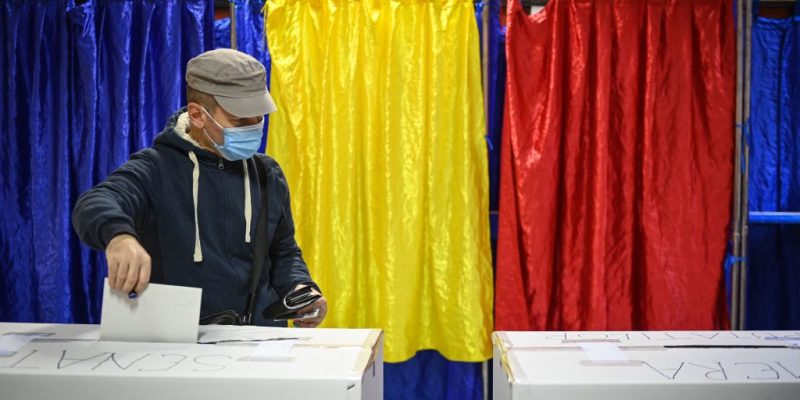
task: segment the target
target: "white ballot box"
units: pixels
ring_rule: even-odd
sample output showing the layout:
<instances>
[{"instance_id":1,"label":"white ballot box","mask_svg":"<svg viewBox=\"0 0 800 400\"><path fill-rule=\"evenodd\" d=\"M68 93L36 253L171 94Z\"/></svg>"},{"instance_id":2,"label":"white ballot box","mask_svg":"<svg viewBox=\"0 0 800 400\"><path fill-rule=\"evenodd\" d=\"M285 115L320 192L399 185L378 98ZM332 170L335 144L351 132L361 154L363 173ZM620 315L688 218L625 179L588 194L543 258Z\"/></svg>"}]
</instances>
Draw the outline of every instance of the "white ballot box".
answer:
<instances>
[{"instance_id":1,"label":"white ballot box","mask_svg":"<svg viewBox=\"0 0 800 400\"><path fill-rule=\"evenodd\" d=\"M493 369L493 392L495 400L603 399L614 400L639 399L657 400L778 399L800 400L800 331L680 331L670 332L645 331L639 332L494 332L493 337L494 350Z\"/></svg>"},{"instance_id":2,"label":"white ballot box","mask_svg":"<svg viewBox=\"0 0 800 400\"><path fill-rule=\"evenodd\" d=\"M198 344L99 341L99 325L21 324L0 322L0 399L107 399L124 400L162 399L223 400L246 399L379 399L383 397L383 369L382 334L380 330L358 329L319 329L204 326L200 328Z\"/></svg>"}]
</instances>

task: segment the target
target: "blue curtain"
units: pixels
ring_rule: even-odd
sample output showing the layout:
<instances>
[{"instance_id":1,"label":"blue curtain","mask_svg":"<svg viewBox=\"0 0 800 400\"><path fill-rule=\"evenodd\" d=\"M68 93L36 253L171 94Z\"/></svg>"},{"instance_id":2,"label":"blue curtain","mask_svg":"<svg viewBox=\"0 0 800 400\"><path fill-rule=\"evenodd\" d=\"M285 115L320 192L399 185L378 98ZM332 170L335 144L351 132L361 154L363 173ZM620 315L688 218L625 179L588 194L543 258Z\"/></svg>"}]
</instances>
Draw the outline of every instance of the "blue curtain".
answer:
<instances>
[{"instance_id":1,"label":"blue curtain","mask_svg":"<svg viewBox=\"0 0 800 400\"><path fill-rule=\"evenodd\" d=\"M415 356L408 361L400 363L384 363L384 398L388 400L397 399L426 399L479 400L483 398L483 391L481 363L456 362L450 361L434 350L419 351Z\"/></svg>"},{"instance_id":2,"label":"blue curtain","mask_svg":"<svg viewBox=\"0 0 800 400\"><path fill-rule=\"evenodd\" d=\"M231 19L228 17L225 18L214 20L214 48L230 48L231 41L230 34Z\"/></svg>"},{"instance_id":3,"label":"blue curtain","mask_svg":"<svg viewBox=\"0 0 800 400\"><path fill-rule=\"evenodd\" d=\"M484 32L482 16L484 8L488 5L489 13L488 63L489 67L488 86L488 114L486 124L487 131L486 136L487 141L490 191L490 224L493 258L496 258L497 237L498 225L497 221L499 208L500 148L503 125L503 117L506 83L505 28L500 22L500 13L505 12L499 0L489 0L488 4L483 2L475 3L475 11L481 38ZM481 41L481 51L483 51L483 41Z\"/></svg>"},{"instance_id":4,"label":"blue curtain","mask_svg":"<svg viewBox=\"0 0 800 400\"><path fill-rule=\"evenodd\" d=\"M794 18L782 19L755 18L752 33L751 117L749 122L750 164L749 206L751 211L783 211L800 212L800 4L797 4ZM800 244L800 225L751 224L749 228L746 329L800 329Z\"/></svg>"},{"instance_id":5,"label":"blue curtain","mask_svg":"<svg viewBox=\"0 0 800 400\"><path fill-rule=\"evenodd\" d=\"M0 321L11 321L98 323L99 319L103 277L107 274L103 254L89 250L79 242L71 227L71 210L78 195L101 180L128 158L129 154L150 144L171 113L184 102L184 70L186 62L212 45L213 4L204 0L167 0L155 2L138 0L90 1L78 5L68 0L29 1L12 0L3 2L0 11L2 53L0 64L0 121L4 133L0 145L0 202L3 206L0 216Z\"/></svg>"},{"instance_id":6,"label":"blue curtain","mask_svg":"<svg viewBox=\"0 0 800 400\"><path fill-rule=\"evenodd\" d=\"M234 0L230 1L235 5L235 10L237 37L237 49L250 55L262 62L266 66L269 76L271 60L264 34L264 22L262 10L265 4L265 0ZM214 48L229 48L231 44L230 32L231 26L231 21L229 17L214 21Z\"/></svg>"},{"instance_id":7,"label":"blue curtain","mask_svg":"<svg viewBox=\"0 0 800 400\"><path fill-rule=\"evenodd\" d=\"M489 61L488 94L488 118L486 122L487 132L487 141L489 152L490 206L491 211L498 211L499 185L500 146L503 127L503 115L505 96L506 61L505 54L505 29L500 22L500 13L505 11L502 7L499 0L490 0L488 4L489 8L489 38L488 55ZM481 2L475 4L476 14L479 30L483 34L482 12L487 3ZM493 233L493 238L497 237Z\"/></svg>"}]
</instances>

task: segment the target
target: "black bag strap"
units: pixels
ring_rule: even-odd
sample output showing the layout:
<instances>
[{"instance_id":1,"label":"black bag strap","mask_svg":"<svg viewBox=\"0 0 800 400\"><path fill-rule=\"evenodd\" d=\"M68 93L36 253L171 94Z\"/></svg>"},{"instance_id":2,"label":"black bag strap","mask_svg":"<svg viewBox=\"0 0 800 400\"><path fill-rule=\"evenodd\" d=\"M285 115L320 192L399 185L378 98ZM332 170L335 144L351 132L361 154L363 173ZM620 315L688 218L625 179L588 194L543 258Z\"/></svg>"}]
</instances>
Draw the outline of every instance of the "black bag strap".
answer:
<instances>
[{"instance_id":1,"label":"black bag strap","mask_svg":"<svg viewBox=\"0 0 800 400\"><path fill-rule=\"evenodd\" d=\"M258 286L263 266L266 260L268 247L267 238L267 232L268 210L267 202L268 198L267 187L267 175L264 165L258 154L252 158L255 167L254 172L259 183L260 201L260 210L255 233L255 238L253 244L253 254L251 271L249 283L249 291L245 308L241 321L241 325L251 325L253 321L254 310L256 305L258 292Z\"/></svg>"}]
</instances>

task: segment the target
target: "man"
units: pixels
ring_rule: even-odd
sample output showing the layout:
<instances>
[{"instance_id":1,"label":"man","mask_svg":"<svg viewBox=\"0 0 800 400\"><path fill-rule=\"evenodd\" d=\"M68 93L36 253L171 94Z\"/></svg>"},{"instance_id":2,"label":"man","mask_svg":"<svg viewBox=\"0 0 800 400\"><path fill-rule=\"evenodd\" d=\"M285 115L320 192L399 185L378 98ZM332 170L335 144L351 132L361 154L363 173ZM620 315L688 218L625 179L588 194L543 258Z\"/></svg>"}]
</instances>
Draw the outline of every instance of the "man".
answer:
<instances>
[{"instance_id":1,"label":"man","mask_svg":"<svg viewBox=\"0 0 800 400\"><path fill-rule=\"evenodd\" d=\"M131 159L100 184L80 196L73 212L73 226L82 240L94 248L106 250L110 286L125 293L143 293L149 281L203 288L201 316L230 310L241 313L246 307L258 215L263 208L255 163L262 163L266 176L267 244L268 250L261 276L253 323L260 325L280 325L284 323L263 319L260 311L293 289L311 285L318 294L295 240L287 181L275 160L257 153L263 134L264 115L275 111L275 106L266 88L266 70L260 62L246 54L231 49L217 49L201 54L188 62L186 74L188 104L173 115L152 146L132 155ZM305 315L313 315L312 310L319 310L315 316L295 320L295 326L316 327L326 316L327 304L323 297L299 312Z\"/></svg>"}]
</instances>

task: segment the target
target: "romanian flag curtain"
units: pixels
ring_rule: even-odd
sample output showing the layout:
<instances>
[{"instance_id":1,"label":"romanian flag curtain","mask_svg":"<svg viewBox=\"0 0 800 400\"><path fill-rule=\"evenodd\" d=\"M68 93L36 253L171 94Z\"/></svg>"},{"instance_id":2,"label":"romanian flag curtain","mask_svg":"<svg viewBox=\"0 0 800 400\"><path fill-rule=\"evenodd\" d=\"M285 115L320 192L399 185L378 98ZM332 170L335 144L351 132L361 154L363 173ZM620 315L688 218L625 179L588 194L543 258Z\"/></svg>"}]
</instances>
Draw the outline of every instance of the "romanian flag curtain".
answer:
<instances>
[{"instance_id":1,"label":"romanian flag curtain","mask_svg":"<svg viewBox=\"0 0 800 400\"><path fill-rule=\"evenodd\" d=\"M421 349L434 349L453 361L478 361L490 358L490 334L492 326L492 272L488 222L488 182L478 34L472 0L423 1L347 0L270 0L266 5L268 43L272 60L272 94L279 110L271 116L267 152L282 165L290 185L298 239L312 273L328 298L330 311L324 327L377 327L385 330L385 361L406 361Z\"/></svg>"},{"instance_id":2,"label":"romanian flag curtain","mask_svg":"<svg viewBox=\"0 0 800 400\"><path fill-rule=\"evenodd\" d=\"M528 17L517 0L509 1L507 42L508 72L506 117L501 160L501 190L496 295L497 330L708 329L724 327L726 322L722 270L731 210L735 83L735 43L732 5L729 0L668 0L626 1L550 0L543 11Z\"/></svg>"}]
</instances>

